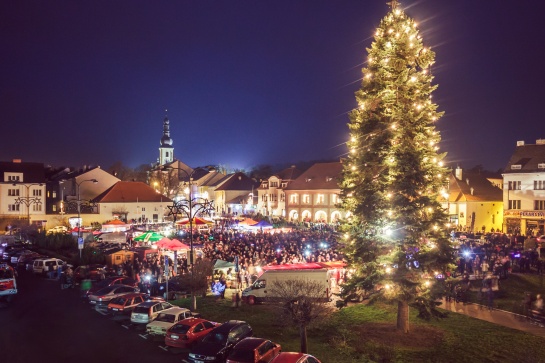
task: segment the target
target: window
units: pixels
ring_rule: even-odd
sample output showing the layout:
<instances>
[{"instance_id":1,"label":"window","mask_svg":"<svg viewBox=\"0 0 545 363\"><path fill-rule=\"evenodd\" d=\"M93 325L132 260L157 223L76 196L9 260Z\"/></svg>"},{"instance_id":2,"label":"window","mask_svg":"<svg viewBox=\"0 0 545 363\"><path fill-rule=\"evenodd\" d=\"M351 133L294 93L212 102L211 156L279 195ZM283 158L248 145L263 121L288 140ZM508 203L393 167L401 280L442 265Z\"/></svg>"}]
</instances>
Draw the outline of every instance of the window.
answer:
<instances>
[{"instance_id":1,"label":"window","mask_svg":"<svg viewBox=\"0 0 545 363\"><path fill-rule=\"evenodd\" d=\"M298 196L297 194L294 194L290 195L290 203L292 203L297 204L298 202Z\"/></svg>"},{"instance_id":2,"label":"window","mask_svg":"<svg viewBox=\"0 0 545 363\"><path fill-rule=\"evenodd\" d=\"M534 203L534 210L545 210L545 200L535 200Z\"/></svg>"},{"instance_id":3,"label":"window","mask_svg":"<svg viewBox=\"0 0 545 363\"><path fill-rule=\"evenodd\" d=\"M57 206L56 205L52 205L52 211L55 212L57 211Z\"/></svg>"},{"instance_id":4,"label":"window","mask_svg":"<svg viewBox=\"0 0 545 363\"><path fill-rule=\"evenodd\" d=\"M309 204L310 202L310 195L306 194L304 195L303 196L303 203Z\"/></svg>"},{"instance_id":5,"label":"window","mask_svg":"<svg viewBox=\"0 0 545 363\"><path fill-rule=\"evenodd\" d=\"M281 185L282 188L286 188L287 186L287 182L282 182Z\"/></svg>"},{"instance_id":6,"label":"window","mask_svg":"<svg viewBox=\"0 0 545 363\"><path fill-rule=\"evenodd\" d=\"M40 189L34 189L32 194L36 197L37 196L42 196L42 190Z\"/></svg>"},{"instance_id":7,"label":"window","mask_svg":"<svg viewBox=\"0 0 545 363\"><path fill-rule=\"evenodd\" d=\"M276 187L274 188L278 187L278 182L270 182L270 187Z\"/></svg>"},{"instance_id":8,"label":"window","mask_svg":"<svg viewBox=\"0 0 545 363\"><path fill-rule=\"evenodd\" d=\"M545 190L545 180L535 180L534 183L534 190Z\"/></svg>"},{"instance_id":9,"label":"window","mask_svg":"<svg viewBox=\"0 0 545 363\"><path fill-rule=\"evenodd\" d=\"M20 176L17 176L12 175L8 176L8 181L20 181Z\"/></svg>"},{"instance_id":10,"label":"window","mask_svg":"<svg viewBox=\"0 0 545 363\"><path fill-rule=\"evenodd\" d=\"M509 181L508 184L508 189L511 190L521 190L521 181Z\"/></svg>"},{"instance_id":11,"label":"window","mask_svg":"<svg viewBox=\"0 0 545 363\"><path fill-rule=\"evenodd\" d=\"M285 202L285 193L282 193L280 196L280 200L281 202Z\"/></svg>"},{"instance_id":12,"label":"window","mask_svg":"<svg viewBox=\"0 0 545 363\"><path fill-rule=\"evenodd\" d=\"M521 209L521 200L509 200L508 210L509 209Z\"/></svg>"},{"instance_id":13,"label":"window","mask_svg":"<svg viewBox=\"0 0 545 363\"><path fill-rule=\"evenodd\" d=\"M146 208L145 210L145 207L142 207L142 212L145 212Z\"/></svg>"},{"instance_id":14,"label":"window","mask_svg":"<svg viewBox=\"0 0 545 363\"><path fill-rule=\"evenodd\" d=\"M323 194L318 194L316 198L316 204L323 204L325 200L325 198Z\"/></svg>"},{"instance_id":15,"label":"window","mask_svg":"<svg viewBox=\"0 0 545 363\"><path fill-rule=\"evenodd\" d=\"M19 196L20 194L19 189L8 189L8 196Z\"/></svg>"},{"instance_id":16,"label":"window","mask_svg":"<svg viewBox=\"0 0 545 363\"><path fill-rule=\"evenodd\" d=\"M262 188L268 188L268 183L267 182L263 182L262 184Z\"/></svg>"},{"instance_id":17,"label":"window","mask_svg":"<svg viewBox=\"0 0 545 363\"><path fill-rule=\"evenodd\" d=\"M33 210L34 212L38 212L42 211L42 204L33 204Z\"/></svg>"},{"instance_id":18,"label":"window","mask_svg":"<svg viewBox=\"0 0 545 363\"><path fill-rule=\"evenodd\" d=\"M18 211L20 210L19 207L21 205L17 204L9 204L8 207L8 211Z\"/></svg>"},{"instance_id":19,"label":"window","mask_svg":"<svg viewBox=\"0 0 545 363\"><path fill-rule=\"evenodd\" d=\"M52 198L56 198L57 196L57 195L56 191L53 191L52 194Z\"/></svg>"},{"instance_id":20,"label":"window","mask_svg":"<svg viewBox=\"0 0 545 363\"><path fill-rule=\"evenodd\" d=\"M339 203L339 196L336 194L332 194L331 196L331 200L332 204L336 204Z\"/></svg>"}]
</instances>

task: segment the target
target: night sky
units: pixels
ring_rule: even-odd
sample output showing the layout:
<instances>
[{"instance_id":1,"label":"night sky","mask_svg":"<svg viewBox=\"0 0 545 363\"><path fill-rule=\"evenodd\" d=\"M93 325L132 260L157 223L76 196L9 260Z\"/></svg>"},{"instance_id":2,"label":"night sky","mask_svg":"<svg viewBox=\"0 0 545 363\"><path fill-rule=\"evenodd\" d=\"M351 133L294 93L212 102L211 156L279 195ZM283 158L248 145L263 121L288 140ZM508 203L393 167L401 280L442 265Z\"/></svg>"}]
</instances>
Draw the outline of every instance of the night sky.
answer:
<instances>
[{"instance_id":1,"label":"night sky","mask_svg":"<svg viewBox=\"0 0 545 363\"><path fill-rule=\"evenodd\" d=\"M87 1L16 1L0 1L0 104L1 132L0 160L9 161L15 158L58 166L101 165L104 169L118 160L132 167L157 161L163 119L167 108L176 157L192 166L214 164L247 169L258 164L273 164L324 159L338 159L346 154L348 112L356 106L354 92L360 87L361 69L377 25L388 10L385 0L299 0ZM425 45L430 45L437 55L432 71L439 86L433 98L445 115L437 124L443 139L440 150L448 152L447 162L467 168L480 164L493 171L505 166L519 139L531 143L545 136L543 111L545 82L544 2L527 0L483 1L406 0L400 3L418 23Z\"/></svg>"}]
</instances>

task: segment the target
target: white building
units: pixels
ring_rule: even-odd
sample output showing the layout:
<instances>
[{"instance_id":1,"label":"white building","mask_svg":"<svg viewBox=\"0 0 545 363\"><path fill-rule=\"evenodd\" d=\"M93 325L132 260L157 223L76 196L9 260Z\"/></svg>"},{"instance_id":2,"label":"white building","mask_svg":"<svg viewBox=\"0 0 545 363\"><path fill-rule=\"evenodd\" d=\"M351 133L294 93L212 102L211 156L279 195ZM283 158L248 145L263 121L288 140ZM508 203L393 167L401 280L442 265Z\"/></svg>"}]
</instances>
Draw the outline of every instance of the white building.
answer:
<instances>
[{"instance_id":1,"label":"white building","mask_svg":"<svg viewBox=\"0 0 545 363\"><path fill-rule=\"evenodd\" d=\"M535 144L527 144L523 141L518 141L516 148L507 165L503 173L503 193L504 215L504 232L511 233L520 233L526 235L540 235L544 234L545 226L545 139L538 139Z\"/></svg>"},{"instance_id":2,"label":"white building","mask_svg":"<svg viewBox=\"0 0 545 363\"><path fill-rule=\"evenodd\" d=\"M266 180L262 180L258 190L257 211L265 216L269 216L273 218L277 218L281 217L285 218L287 214L286 209L286 205L285 190L291 182L301 175L301 171L294 166L291 166L270 177Z\"/></svg>"},{"instance_id":3,"label":"white building","mask_svg":"<svg viewBox=\"0 0 545 363\"><path fill-rule=\"evenodd\" d=\"M36 224L40 226L45 223L46 215L46 183L44 163L23 162L19 159L16 159L11 162L0 162L0 175L2 183L0 185L0 215L3 227L10 225L12 220L21 219L25 220L23 224Z\"/></svg>"}]
</instances>

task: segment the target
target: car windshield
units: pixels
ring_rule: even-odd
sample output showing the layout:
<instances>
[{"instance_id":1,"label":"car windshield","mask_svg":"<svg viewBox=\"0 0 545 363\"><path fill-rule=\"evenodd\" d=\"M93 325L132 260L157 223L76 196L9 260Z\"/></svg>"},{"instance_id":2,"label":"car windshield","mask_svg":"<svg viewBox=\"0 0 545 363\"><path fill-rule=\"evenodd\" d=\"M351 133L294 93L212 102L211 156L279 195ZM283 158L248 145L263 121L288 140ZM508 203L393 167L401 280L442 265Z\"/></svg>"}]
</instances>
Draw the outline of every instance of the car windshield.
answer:
<instances>
[{"instance_id":1,"label":"car windshield","mask_svg":"<svg viewBox=\"0 0 545 363\"><path fill-rule=\"evenodd\" d=\"M229 356L229 359L237 361L252 362L254 361L254 354L253 350L240 350L234 349Z\"/></svg>"},{"instance_id":2,"label":"car windshield","mask_svg":"<svg viewBox=\"0 0 545 363\"><path fill-rule=\"evenodd\" d=\"M111 302L111 303L120 305L124 305L127 299L122 297L117 297L119 298L114 298Z\"/></svg>"},{"instance_id":3,"label":"car windshield","mask_svg":"<svg viewBox=\"0 0 545 363\"><path fill-rule=\"evenodd\" d=\"M132 311L135 313L145 314L147 315L149 311L149 307L138 306Z\"/></svg>"},{"instance_id":4,"label":"car windshield","mask_svg":"<svg viewBox=\"0 0 545 363\"><path fill-rule=\"evenodd\" d=\"M226 335L222 333L213 333L213 332L209 334L204 337L203 342L225 345L227 341L227 335Z\"/></svg>"},{"instance_id":5,"label":"car windshield","mask_svg":"<svg viewBox=\"0 0 545 363\"><path fill-rule=\"evenodd\" d=\"M187 333L191 326L182 324L177 324L179 325L176 325L171 328L171 332L174 333L184 334Z\"/></svg>"},{"instance_id":6,"label":"car windshield","mask_svg":"<svg viewBox=\"0 0 545 363\"><path fill-rule=\"evenodd\" d=\"M160 313L156 319L156 321L158 321L174 323L175 321L176 316L172 314L170 314Z\"/></svg>"}]
</instances>

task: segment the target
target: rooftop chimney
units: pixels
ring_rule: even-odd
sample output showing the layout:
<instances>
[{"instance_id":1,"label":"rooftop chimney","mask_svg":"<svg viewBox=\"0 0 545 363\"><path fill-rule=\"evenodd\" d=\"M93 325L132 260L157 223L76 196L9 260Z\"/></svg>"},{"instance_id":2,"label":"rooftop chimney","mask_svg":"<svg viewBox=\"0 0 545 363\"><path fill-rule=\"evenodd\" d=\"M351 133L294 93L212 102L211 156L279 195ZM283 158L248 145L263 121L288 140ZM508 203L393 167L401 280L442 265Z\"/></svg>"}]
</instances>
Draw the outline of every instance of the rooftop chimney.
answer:
<instances>
[{"instance_id":1,"label":"rooftop chimney","mask_svg":"<svg viewBox=\"0 0 545 363\"><path fill-rule=\"evenodd\" d=\"M455 175L456 179L461 180L462 180L462 170L458 165L457 168L455 170Z\"/></svg>"}]
</instances>

